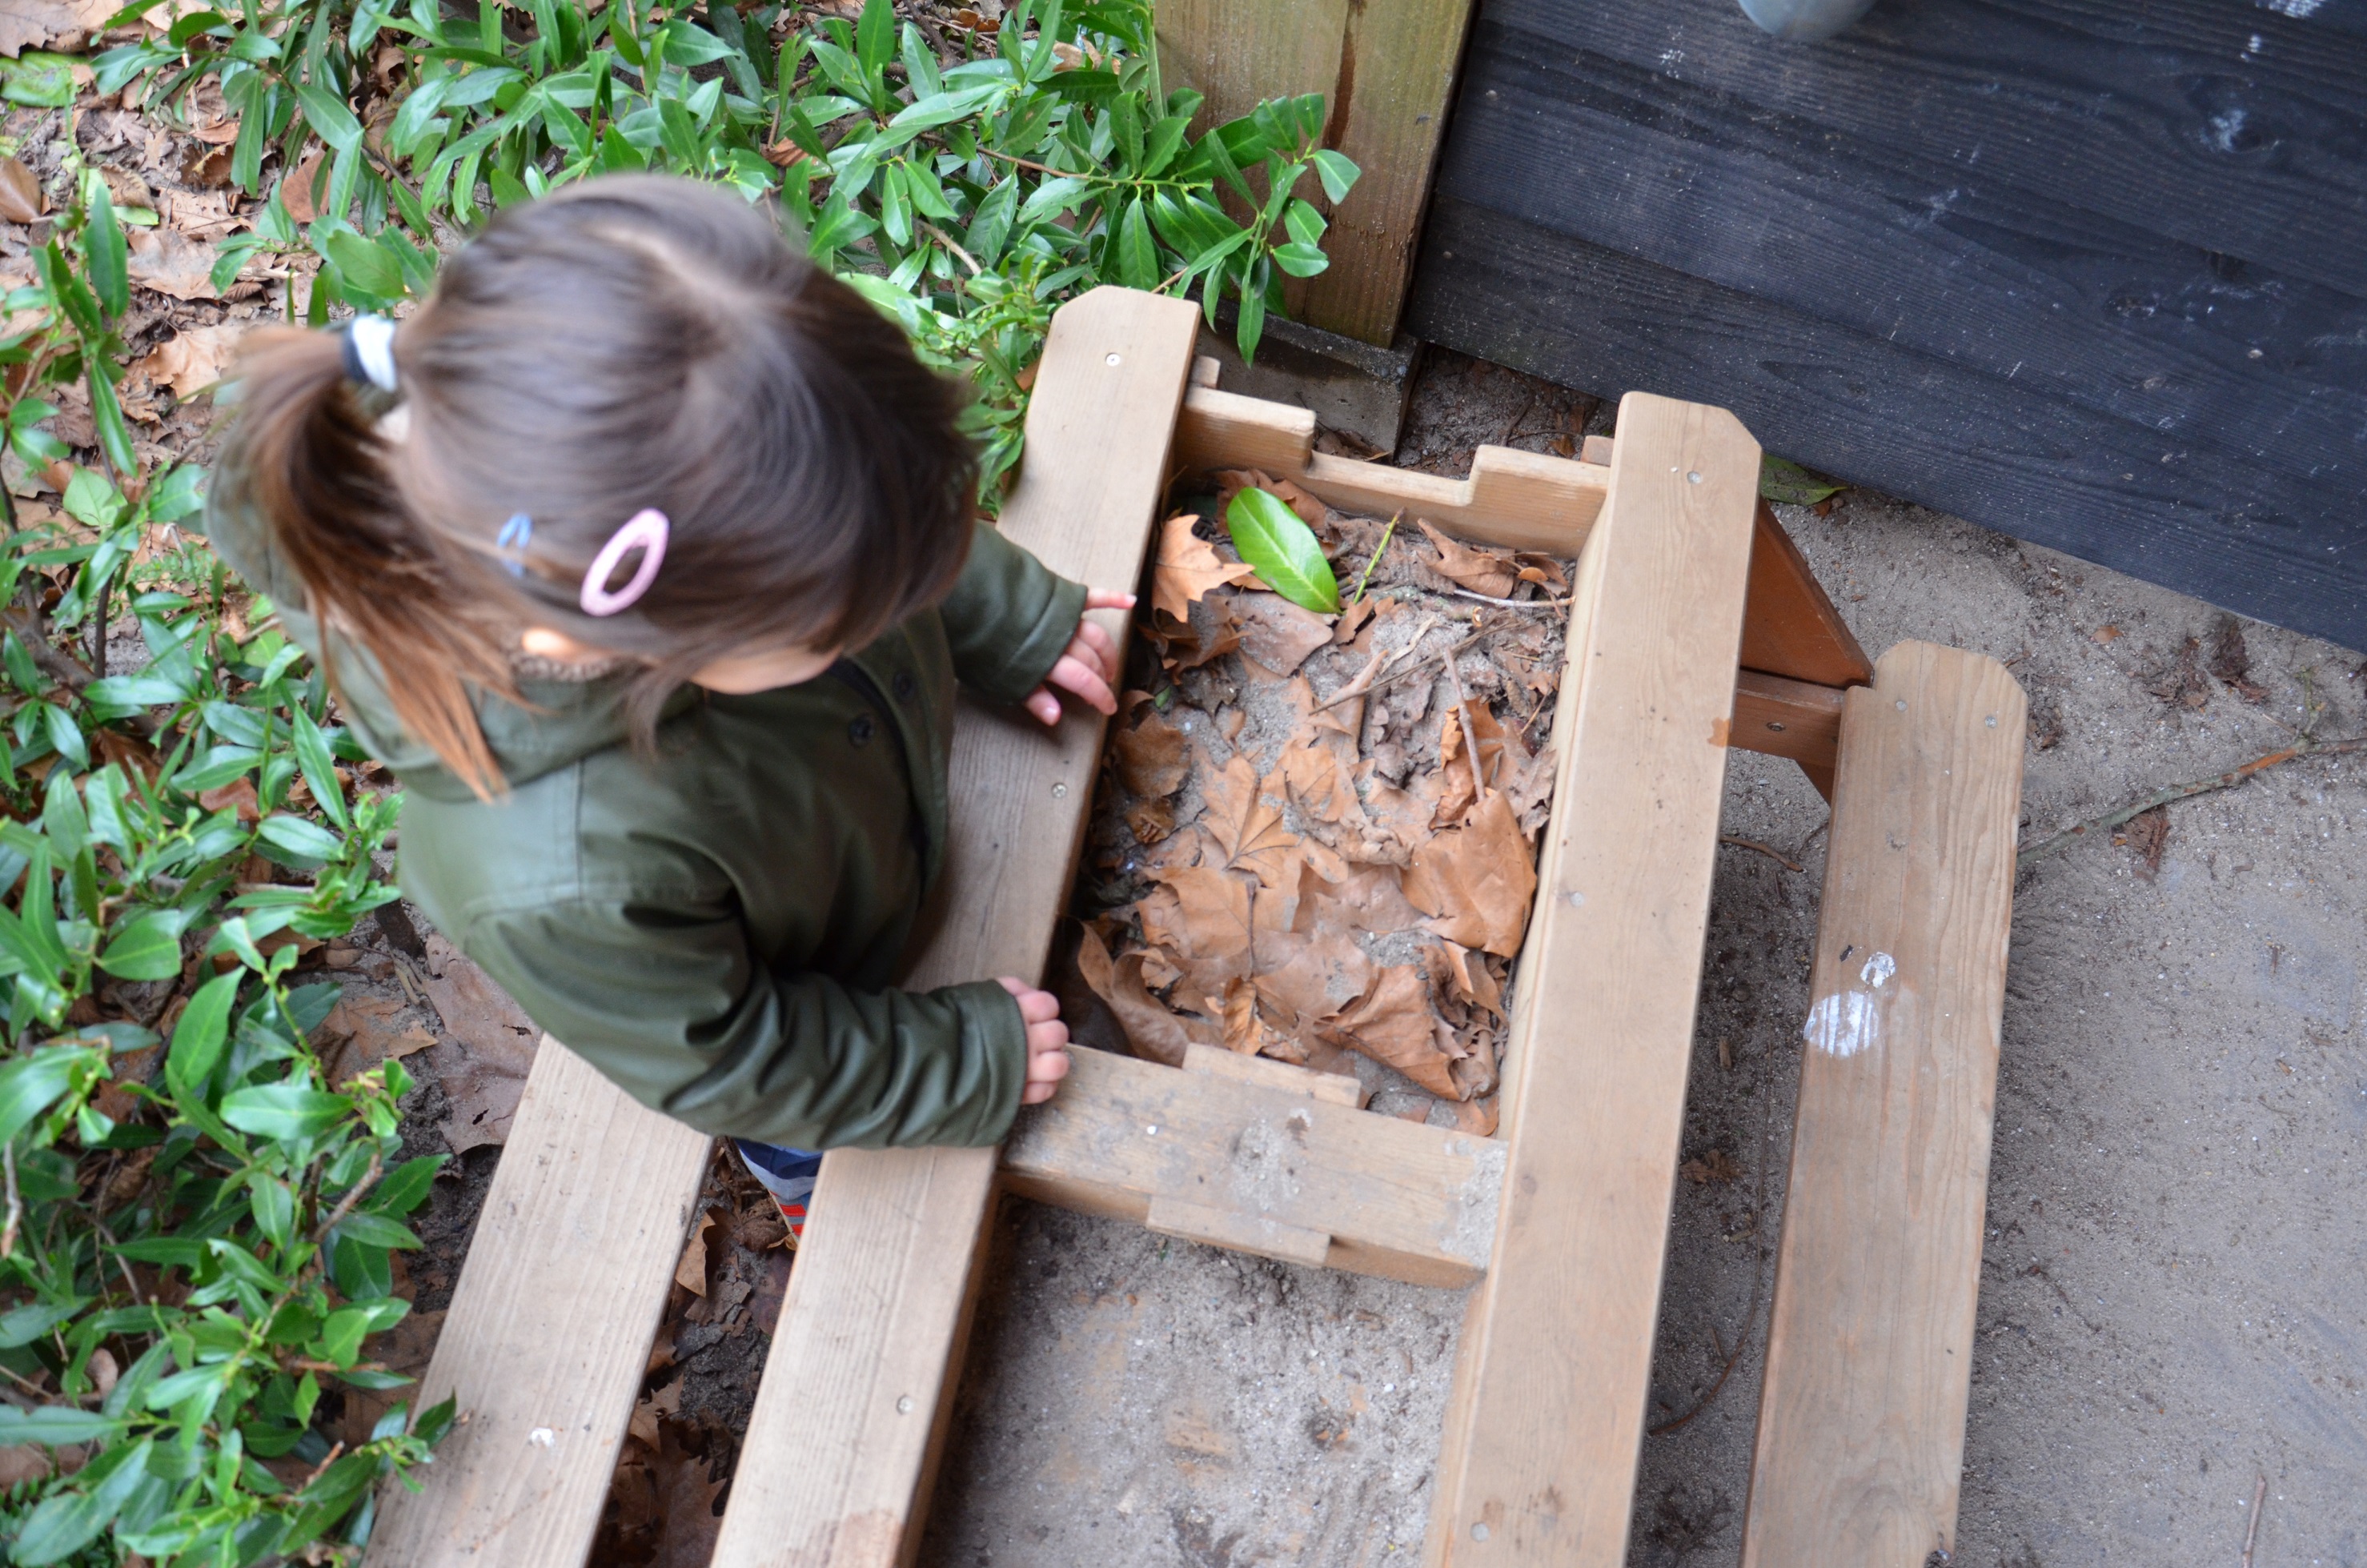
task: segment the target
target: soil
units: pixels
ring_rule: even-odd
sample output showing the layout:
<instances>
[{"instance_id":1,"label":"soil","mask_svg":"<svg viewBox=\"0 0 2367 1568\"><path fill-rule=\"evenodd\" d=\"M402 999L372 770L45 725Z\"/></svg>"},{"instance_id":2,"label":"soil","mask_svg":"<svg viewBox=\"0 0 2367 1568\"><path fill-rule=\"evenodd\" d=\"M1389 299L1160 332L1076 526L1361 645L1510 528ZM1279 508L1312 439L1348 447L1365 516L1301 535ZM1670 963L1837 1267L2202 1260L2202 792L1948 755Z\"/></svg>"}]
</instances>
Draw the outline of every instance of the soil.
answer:
<instances>
[{"instance_id":1,"label":"soil","mask_svg":"<svg viewBox=\"0 0 2367 1568\"><path fill-rule=\"evenodd\" d=\"M2254 1563L2367 1566L2367 757L2292 761L2236 789L2169 805L2151 825L2083 836L2019 878L1961 1517L1953 1562L1985 1568L2227 1568L2243 1551L2256 1481L2266 1479ZM1463 1296L1244 1258L1015 1201L1006 1206L921 1562L930 1568L1105 1562L1168 1568L1365 1568L1418 1554ZM2358 653L2282 631L1923 509L1851 491L1825 508L1778 511L1868 649L1919 637L2006 660L2033 698L2023 842L2289 745L2297 728L2328 739L2367 731L2367 662ZM1822 861L1824 804L1790 763L1734 753L1721 828L1787 856L1730 843L1719 854L1649 1417L1628 1554L1631 1568L1734 1562L1738 1556ZM1494 367L1434 354L1420 379L1401 462L1454 474L1485 441L1553 451L1561 438L1607 432L1613 409Z\"/></svg>"}]
</instances>

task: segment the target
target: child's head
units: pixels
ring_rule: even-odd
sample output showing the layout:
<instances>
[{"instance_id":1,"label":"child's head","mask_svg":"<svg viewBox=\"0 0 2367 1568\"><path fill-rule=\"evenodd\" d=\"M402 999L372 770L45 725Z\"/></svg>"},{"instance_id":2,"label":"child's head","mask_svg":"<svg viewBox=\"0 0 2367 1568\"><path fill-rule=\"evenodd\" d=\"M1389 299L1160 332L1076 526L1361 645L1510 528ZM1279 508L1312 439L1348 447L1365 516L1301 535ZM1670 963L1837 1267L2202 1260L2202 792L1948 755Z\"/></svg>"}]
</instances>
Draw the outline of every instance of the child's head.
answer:
<instances>
[{"instance_id":1,"label":"child's head","mask_svg":"<svg viewBox=\"0 0 2367 1568\"><path fill-rule=\"evenodd\" d=\"M667 694L700 671L781 649L858 647L946 591L968 551L976 467L956 386L920 365L896 325L786 244L765 212L711 187L657 176L610 176L504 211L446 265L433 295L391 336L391 367L406 429L391 440L372 417L384 404L347 373L355 347L382 380L389 357L336 333L261 333L245 359L229 480L267 520L277 549L311 592L313 612L378 659L402 723L481 794L501 784L469 702L468 683L515 695L511 657L534 627L634 661L633 718L646 737ZM611 542L600 581L586 578Z\"/></svg>"}]
</instances>

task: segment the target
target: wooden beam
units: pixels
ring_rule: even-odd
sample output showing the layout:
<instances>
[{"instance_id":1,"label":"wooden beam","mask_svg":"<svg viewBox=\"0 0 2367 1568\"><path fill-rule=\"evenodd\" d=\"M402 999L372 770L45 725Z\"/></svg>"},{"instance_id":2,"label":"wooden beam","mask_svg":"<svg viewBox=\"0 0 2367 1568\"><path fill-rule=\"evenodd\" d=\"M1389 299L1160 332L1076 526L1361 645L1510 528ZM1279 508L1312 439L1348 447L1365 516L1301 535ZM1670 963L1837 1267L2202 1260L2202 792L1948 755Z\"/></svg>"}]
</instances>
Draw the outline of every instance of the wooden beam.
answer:
<instances>
[{"instance_id":1,"label":"wooden beam","mask_svg":"<svg viewBox=\"0 0 2367 1568\"><path fill-rule=\"evenodd\" d=\"M1069 1081L1055 1100L1024 1112L1003 1151L1003 1177L1013 1191L1059 1206L1141 1223L1212 1244L1432 1285L1466 1286L1483 1272L1494 1229L1505 1155L1499 1142L1363 1111L1313 1085L1275 1086L1252 1078L1184 1070L1103 1052L1078 1051ZM1236 1217L1235 1225L1189 1228L1176 1204ZM1256 1243L1270 1233L1304 1247L1309 1235L1329 1238L1308 1256Z\"/></svg>"},{"instance_id":2,"label":"wooden beam","mask_svg":"<svg viewBox=\"0 0 2367 1568\"><path fill-rule=\"evenodd\" d=\"M1622 401L1608 501L1580 567L1556 730L1560 773L1522 968L1501 1102L1511 1150L1495 1249L1467 1317L1443 1447L1426 1560L1434 1568L1510 1564L1622 1568L1642 1435L1727 756L1761 453L1748 433L1725 411L1631 392Z\"/></svg>"},{"instance_id":3,"label":"wooden beam","mask_svg":"<svg viewBox=\"0 0 2367 1568\"><path fill-rule=\"evenodd\" d=\"M1830 771L1836 759L1845 693L1838 689L1743 670L1738 673L1730 745L1801 762L1805 769Z\"/></svg>"},{"instance_id":4,"label":"wooden beam","mask_svg":"<svg viewBox=\"0 0 2367 1568\"><path fill-rule=\"evenodd\" d=\"M1494 446L1478 447L1469 478L1460 480L1313 452L1314 417L1308 410L1195 386L1188 394L1178 427L1173 467L1182 472L1246 466L1297 483L1331 506L1363 515L1425 517L1444 531L1474 542L1576 556L1603 505L1611 470L1602 466Z\"/></svg>"},{"instance_id":5,"label":"wooden beam","mask_svg":"<svg viewBox=\"0 0 2367 1568\"><path fill-rule=\"evenodd\" d=\"M547 1037L538 1050L420 1393L423 1404L458 1395L459 1419L428 1466L413 1473L422 1490L388 1483L366 1557L372 1568L406 1568L465 1561L480 1568L580 1568L593 1541L712 1144L708 1137L634 1100L572 1052Z\"/></svg>"},{"instance_id":6,"label":"wooden beam","mask_svg":"<svg viewBox=\"0 0 2367 1568\"><path fill-rule=\"evenodd\" d=\"M1900 1568L1954 1550L2009 937L2025 714L2022 690L1993 659L1908 642L1883 656L1871 686L1849 693L1818 942L1742 1559L1744 1568Z\"/></svg>"},{"instance_id":7,"label":"wooden beam","mask_svg":"<svg viewBox=\"0 0 2367 1568\"><path fill-rule=\"evenodd\" d=\"M1873 665L1771 508L1762 499L1757 506L1740 663L1743 668L1830 687L1860 686L1872 679Z\"/></svg>"},{"instance_id":8,"label":"wooden beam","mask_svg":"<svg viewBox=\"0 0 2367 1568\"><path fill-rule=\"evenodd\" d=\"M990 1213L997 1156L992 1149L839 1150L826 1154L713 1560L716 1568L869 1568L910 1561L954 1387ZM1198 311L1186 301L1105 288L1070 302L1055 317L1028 414L1025 465L1000 526L1055 570L1099 587L1129 586L1140 575L1178 408L1192 364ZM949 785L954 812L944 912L906 983L918 988L1007 975L1038 978L1071 883L1103 745L1102 716L1076 706L1050 735L1025 716L966 707L957 715ZM1096 612L1116 640L1127 635L1122 613Z\"/></svg>"},{"instance_id":9,"label":"wooden beam","mask_svg":"<svg viewBox=\"0 0 2367 1568\"><path fill-rule=\"evenodd\" d=\"M1320 1072L1260 1055L1240 1053L1191 1042L1186 1046L1184 1068L1188 1072L1209 1074L1352 1107L1362 1107L1366 1097L1359 1079L1351 1074Z\"/></svg>"}]
</instances>

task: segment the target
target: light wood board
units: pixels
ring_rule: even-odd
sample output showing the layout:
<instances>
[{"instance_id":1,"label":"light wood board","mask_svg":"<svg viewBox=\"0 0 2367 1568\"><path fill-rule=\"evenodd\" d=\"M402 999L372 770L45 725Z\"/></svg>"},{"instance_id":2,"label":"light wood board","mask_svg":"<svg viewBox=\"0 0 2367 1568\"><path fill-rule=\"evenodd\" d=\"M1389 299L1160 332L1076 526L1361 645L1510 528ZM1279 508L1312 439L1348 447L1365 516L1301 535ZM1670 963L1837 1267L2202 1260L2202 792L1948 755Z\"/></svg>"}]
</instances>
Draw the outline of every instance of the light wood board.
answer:
<instances>
[{"instance_id":1,"label":"light wood board","mask_svg":"<svg viewBox=\"0 0 2367 1568\"><path fill-rule=\"evenodd\" d=\"M1750 434L1725 411L1630 392L1621 403L1608 500L1580 568L1557 733L1562 760L1553 819L1543 849L1537 909L1523 954L1503 1102L1511 1145L1503 1207L1488 1274L1472 1296L1448 1415L1425 1560L1435 1568L1508 1564L1622 1568L1642 1431L1733 701L1761 453Z\"/></svg>"},{"instance_id":2,"label":"light wood board","mask_svg":"<svg viewBox=\"0 0 2367 1568\"><path fill-rule=\"evenodd\" d=\"M545 1038L535 1060L418 1399L423 1406L457 1393L459 1418L428 1466L413 1473L424 1488L415 1495L396 1482L384 1485L366 1561L374 1568L466 1562L477 1568L580 1568L593 1541L712 1143L706 1135L640 1104L560 1043Z\"/></svg>"},{"instance_id":3,"label":"light wood board","mask_svg":"<svg viewBox=\"0 0 2367 1568\"><path fill-rule=\"evenodd\" d=\"M832 1150L825 1157L714 1558L715 1568L885 1568L917 1551L920 1519L975 1288L997 1163L993 1149ZM1186 302L1108 288L1072 300L1056 315L1030 407L1023 472L1000 525L1055 570L1100 588L1126 589L1140 575L1171 437L1192 361L1198 310ZM957 719L949 789L955 803L945 913L906 983L916 988L1002 976L1040 977L1058 914L1067 900L1103 742L1102 716L1075 706L1055 733L1017 716L965 707ZM1122 612L1096 612L1121 645L1127 632Z\"/></svg>"},{"instance_id":4,"label":"light wood board","mask_svg":"<svg viewBox=\"0 0 2367 1568\"><path fill-rule=\"evenodd\" d=\"M1746 1568L1918 1568L1933 1551L1954 1551L2007 957L2025 718L2023 693L1993 659L1909 642L1883 656L1873 685L1848 694L1792 1156L1742 1560Z\"/></svg>"},{"instance_id":5,"label":"light wood board","mask_svg":"<svg viewBox=\"0 0 2367 1568\"><path fill-rule=\"evenodd\" d=\"M1180 471L1245 466L1293 482L1341 511L1387 518L1402 511L1410 527L1416 517L1427 519L1444 532L1473 542L1571 556L1580 551L1603 504L1610 470L1600 465L1494 446L1478 447L1469 477L1461 480L1313 452L1314 415L1305 409L1195 386L1186 398L1177 432L1174 467Z\"/></svg>"},{"instance_id":6,"label":"light wood board","mask_svg":"<svg viewBox=\"0 0 2367 1568\"><path fill-rule=\"evenodd\" d=\"M1012 1190L1064 1207L1144 1223L1163 1203L1189 1203L1331 1239L1313 1258L1335 1268L1444 1286L1466 1286L1484 1269L1495 1226L1506 1150L1494 1140L1374 1114L1318 1095L1320 1085L1284 1086L1080 1050L1069 1083L1051 1102L1024 1111L1003 1152L1004 1171ZM1252 1232L1196 1232L1154 1224L1211 1243L1276 1255L1267 1247L1226 1237Z\"/></svg>"}]
</instances>

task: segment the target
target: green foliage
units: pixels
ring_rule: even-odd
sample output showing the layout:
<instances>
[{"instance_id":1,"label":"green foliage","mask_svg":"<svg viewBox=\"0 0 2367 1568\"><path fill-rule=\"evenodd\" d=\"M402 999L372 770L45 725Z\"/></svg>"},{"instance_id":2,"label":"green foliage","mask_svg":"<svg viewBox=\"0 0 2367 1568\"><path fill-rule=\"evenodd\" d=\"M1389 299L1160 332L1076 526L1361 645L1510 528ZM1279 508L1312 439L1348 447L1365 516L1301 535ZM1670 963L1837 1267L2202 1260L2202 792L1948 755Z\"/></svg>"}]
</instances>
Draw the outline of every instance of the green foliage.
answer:
<instances>
[{"instance_id":1,"label":"green foliage","mask_svg":"<svg viewBox=\"0 0 2367 1568\"><path fill-rule=\"evenodd\" d=\"M0 1494L0 1535L16 1564L119 1560L243 1564L367 1532L370 1490L381 1474L422 1461L450 1416L448 1405L413 1425L399 1407L366 1444L336 1455L311 1423L324 1393L403 1383L368 1358L365 1341L409 1311L391 1296L391 1251L419 1244L402 1222L422 1201L439 1159L399 1163L396 1101L410 1083L399 1061L334 1084L309 1043L338 989L291 982L300 938L334 937L395 893L375 873L401 806L394 795L350 795L337 763L363 753L329 717L327 685L257 600L244 606L255 630L232 630L222 569L194 550L132 566L153 525L187 521L200 504L196 469L142 465L112 394L125 356L117 324L130 306L124 234L96 174L68 165L65 205L37 257L36 281L7 297L6 439L28 464L61 463L70 452L38 426L55 411L43 390L74 380L88 389L105 471L71 470L61 519L25 528L2 491L9 533L0 561L0 1443L60 1450L58 1474ZM97 675L78 655L128 612L151 656L136 674Z\"/></svg>"},{"instance_id":2,"label":"green foliage","mask_svg":"<svg viewBox=\"0 0 2367 1568\"><path fill-rule=\"evenodd\" d=\"M1276 494L1254 486L1244 486L1226 508L1225 522L1237 552L1264 583L1292 604L1319 614L1335 614L1342 608L1337 579L1312 529Z\"/></svg>"},{"instance_id":3,"label":"green foliage","mask_svg":"<svg viewBox=\"0 0 2367 1568\"><path fill-rule=\"evenodd\" d=\"M316 321L337 300L377 309L430 287L440 225L470 229L491 210L602 170L653 168L719 181L753 198L776 197L812 254L902 322L927 359L971 377L989 482L1016 462L1029 371L1058 303L1104 282L1201 298L1211 324L1229 299L1241 351L1253 355L1268 314L1284 310L1283 279L1323 271L1324 213L1297 192L1311 173L1328 202L1342 199L1358 175L1351 160L1321 147L1321 96L1279 100L1193 138L1199 95L1161 87L1147 6L1137 0L1024 0L993 35L956 33L963 58L946 64L885 0L869 0L858 21L793 19L779 7L689 9L617 0L596 14L560 0L455 18L435 0L289 0L182 16L164 37L108 51L95 62L102 93L145 78L146 101L176 109L209 77L241 117L232 177L260 195L266 150L292 171L319 145L328 172L322 216L300 234L288 216L284 174L255 231L221 245L216 279L225 284L255 250L310 248L324 262L311 304ZM400 47L410 67L391 94L381 93L362 63L386 43Z\"/></svg>"},{"instance_id":4,"label":"green foliage","mask_svg":"<svg viewBox=\"0 0 2367 1568\"><path fill-rule=\"evenodd\" d=\"M1787 459L1763 454L1759 491L1766 501L1787 504L1814 505L1840 492L1845 487Z\"/></svg>"}]
</instances>

